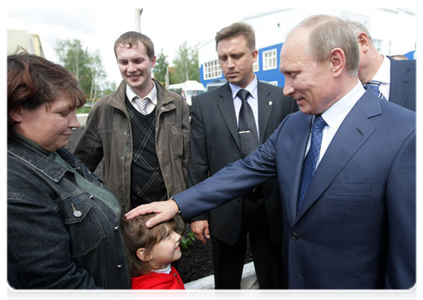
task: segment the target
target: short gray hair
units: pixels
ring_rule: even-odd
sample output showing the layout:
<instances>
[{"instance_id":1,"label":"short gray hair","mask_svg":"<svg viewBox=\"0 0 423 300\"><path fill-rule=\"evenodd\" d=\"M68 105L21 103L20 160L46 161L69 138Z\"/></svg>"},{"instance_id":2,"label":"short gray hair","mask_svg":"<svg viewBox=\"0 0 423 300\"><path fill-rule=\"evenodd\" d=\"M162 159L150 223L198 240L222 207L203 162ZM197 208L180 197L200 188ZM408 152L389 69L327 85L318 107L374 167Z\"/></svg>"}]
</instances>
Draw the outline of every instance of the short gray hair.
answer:
<instances>
[{"instance_id":1,"label":"short gray hair","mask_svg":"<svg viewBox=\"0 0 423 300\"><path fill-rule=\"evenodd\" d=\"M355 21L347 20L346 23L356 36L356 38L359 34L363 32L364 33L368 36L371 41L372 39L369 31L362 23Z\"/></svg>"},{"instance_id":2,"label":"short gray hair","mask_svg":"<svg viewBox=\"0 0 423 300\"><path fill-rule=\"evenodd\" d=\"M308 48L307 50L314 59L319 62L325 62L329 57L330 53L334 48L338 48L342 49L346 57L346 67L347 73L351 76L357 76L359 67L359 49L357 39L350 27L342 20L336 17L327 15L315 15L304 20L293 29L290 34L295 32L297 29L306 28L310 29Z\"/></svg>"}]
</instances>

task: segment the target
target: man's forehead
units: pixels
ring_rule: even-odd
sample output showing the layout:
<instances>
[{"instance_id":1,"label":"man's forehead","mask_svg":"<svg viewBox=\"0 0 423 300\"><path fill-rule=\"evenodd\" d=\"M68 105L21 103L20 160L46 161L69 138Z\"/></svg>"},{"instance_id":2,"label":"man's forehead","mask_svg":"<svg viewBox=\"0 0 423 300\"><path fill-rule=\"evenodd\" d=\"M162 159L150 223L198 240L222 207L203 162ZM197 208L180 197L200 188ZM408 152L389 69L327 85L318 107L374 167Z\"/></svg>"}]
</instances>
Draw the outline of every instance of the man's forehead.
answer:
<instances>
[{"instance_id":1,"label":"man's forehead","mask_svg":"<svg viewBox=\"0 0 423 300\"><path fill-rule=\"evenodd\" d=\"M137 43L122 42L117 45L117 48L123 48L128 49L133 48L137 48L143 45L140 41L137 41Z\"/></svg>"}]
</instances>

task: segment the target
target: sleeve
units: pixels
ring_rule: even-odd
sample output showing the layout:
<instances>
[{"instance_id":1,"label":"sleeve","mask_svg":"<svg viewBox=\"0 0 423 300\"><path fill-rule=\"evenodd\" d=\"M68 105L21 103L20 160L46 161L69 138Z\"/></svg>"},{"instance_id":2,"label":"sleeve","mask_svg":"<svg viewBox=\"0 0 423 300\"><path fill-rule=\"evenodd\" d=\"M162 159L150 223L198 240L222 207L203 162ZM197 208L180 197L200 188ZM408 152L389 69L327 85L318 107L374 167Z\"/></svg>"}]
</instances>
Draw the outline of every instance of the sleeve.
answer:
<instances>
[{"instance_id":1,"label":"sleeve","mask_svg":"<svg viewBox=\"0 0 423 300\"><path fill-rule=\"evenodd\" d=\"M279 135L284 122L282 122L278 128L266 142L260 146L243 160L239 160L227 166L212 176L187 190L174 196L174 199L180 208L182 217L186 220L220 206L235 198L239 197L253 188L260 185L277 176L276 165L276 146Z\"/></svg>"},{"instance_id":2,"label":"sleeve","mask_svg":"<svg viewBox=\"0 0 423 300\"><path fill-rule=\"evenodd\" d=\"M103 145L99 129L99 123L101 116L100 103L96 103L99 105L95 105L91 111L88 117L86 127L84 131L78 141L73 152L74 155L78 158L89 168L91 172L94 172L103 157Z\"/></svg>"},{"instance_id":3,"label":"sleeve","mask_svg":"<svg viewBox=\"0 0 423 300\"><path fill-rule=\"evenodd\" d=\"M388 258L385 281L385 288L390 289L408 289L414 286L416 282L416 136L414 131L404 143L393 164L389 176L387 186L387 205L389 245L388 254Z\"/></svg>"},{"instance_id":4,"label":"sleeve","mask_svg":"<svg viewBox=\"0 0 423 300\"><path fill-rule=\"evenodd\" d=\"M182 117L181 121L183 137L184 138L183 145L183 161L182 159L183 167L183 171L185 182L187 182L187 179L189 167L188 162L189 162L190 146L190 132L191 128L190 123L190 116L189 109L185 101L182 100Z\"/></svg>"}]
</instances>

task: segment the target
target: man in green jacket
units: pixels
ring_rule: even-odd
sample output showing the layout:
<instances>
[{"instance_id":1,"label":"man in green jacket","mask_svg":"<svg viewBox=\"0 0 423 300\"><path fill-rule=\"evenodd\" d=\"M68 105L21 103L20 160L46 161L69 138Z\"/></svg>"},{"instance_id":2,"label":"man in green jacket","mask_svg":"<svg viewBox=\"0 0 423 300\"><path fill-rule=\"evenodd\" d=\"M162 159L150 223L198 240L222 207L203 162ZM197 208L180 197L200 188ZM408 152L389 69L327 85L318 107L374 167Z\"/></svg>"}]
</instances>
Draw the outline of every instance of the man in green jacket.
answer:
<instances>
[{"instance_id":1,"label":"man in green jacket","mask_svg":"<svg viewBox=\"0 0 423 300\"><path fill-rule=\"evenodd\" d=\"M187 171L188 154L190 133L188 107L180 95L168 91L157 81L152 79L151 70L155 66L156 58L152 41L146 36L138 32L126 32L115 41L114 49L117 61L123 80L117 91L100 99L94 106L88 117L85 131L77 143L74 154L86 164L93 172L103 159L103 172L102 176L107 186L120 202L124 213L141 204L168 199L172 195L182 191L186 188L185 182ZM178 229L183 229L182 218L180 220Z\"/></svg>"}]
</instances>

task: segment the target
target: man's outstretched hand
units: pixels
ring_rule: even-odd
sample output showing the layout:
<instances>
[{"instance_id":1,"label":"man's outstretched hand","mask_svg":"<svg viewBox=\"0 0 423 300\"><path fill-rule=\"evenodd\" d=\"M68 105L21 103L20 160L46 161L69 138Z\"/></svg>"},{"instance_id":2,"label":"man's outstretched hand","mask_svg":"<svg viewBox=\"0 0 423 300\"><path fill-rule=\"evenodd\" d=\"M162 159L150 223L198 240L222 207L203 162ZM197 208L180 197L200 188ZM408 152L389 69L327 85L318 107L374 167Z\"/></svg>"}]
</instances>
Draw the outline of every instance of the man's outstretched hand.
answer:
<instances>
[{"instance_id":1,"label":"man's outstretched hand","mask_svg":"<svg viewBox=\"0 0 423 300\"><path fill-rule=\"evenodd\" d=\"M169 220L175 216L179 212L179 208L174 200L170 199L170 200L158 202L153 202L149 204L141 205L133 209L124 215L128 219L132 219L140 215L144 215L150 213L154 213L157 215L147 221L146 226L149 228L153 227L158 224L165 221Z\"/></svg>"}]
</instances>

